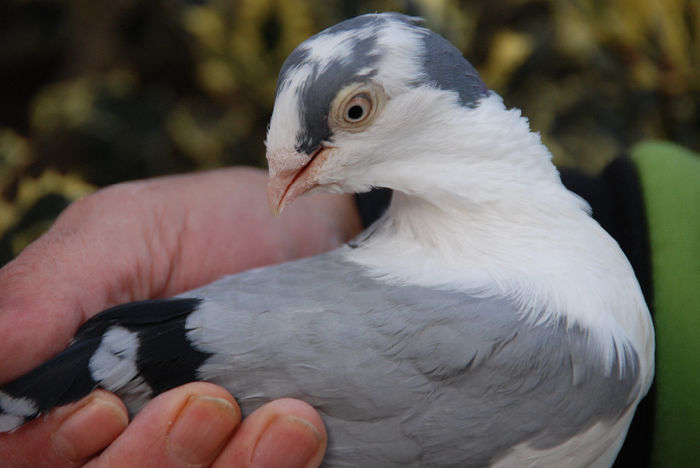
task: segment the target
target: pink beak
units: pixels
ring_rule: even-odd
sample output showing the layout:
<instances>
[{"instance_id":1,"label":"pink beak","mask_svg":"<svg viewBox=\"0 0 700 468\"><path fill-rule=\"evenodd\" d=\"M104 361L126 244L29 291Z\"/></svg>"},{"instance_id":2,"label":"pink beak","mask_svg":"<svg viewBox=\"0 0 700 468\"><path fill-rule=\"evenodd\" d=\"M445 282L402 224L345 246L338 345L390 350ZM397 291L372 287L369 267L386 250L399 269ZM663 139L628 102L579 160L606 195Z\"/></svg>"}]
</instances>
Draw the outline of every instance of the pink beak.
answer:
<instances>
[{"instance_id":1,"label":"pink beak","mask_svg":"<svg viewBox=\"0 0 700 468\"><path fill-rule=\"evenodd\" d=\"M318 185L318 176L321 172L321 167L329 154L326 147L321 146L310 155L297 152L268 152L267 156L269 168L268 191L268 201L272 214L276 216L282 212L293 200L314 188Z\"/></svg>"}]
</instances>

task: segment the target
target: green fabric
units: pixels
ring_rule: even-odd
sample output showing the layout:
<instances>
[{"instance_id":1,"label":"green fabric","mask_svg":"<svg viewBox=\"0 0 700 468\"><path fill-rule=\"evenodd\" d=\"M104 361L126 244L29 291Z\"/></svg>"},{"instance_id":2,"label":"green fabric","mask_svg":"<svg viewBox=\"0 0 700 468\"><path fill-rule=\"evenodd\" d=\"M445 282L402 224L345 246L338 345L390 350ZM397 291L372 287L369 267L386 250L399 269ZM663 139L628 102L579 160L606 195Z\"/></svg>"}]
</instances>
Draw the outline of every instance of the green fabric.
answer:
<instances>
[{"instance_id":1,"label":"green fabric","mask_svg":"<svg viewBox=\"0 0 700 468\"><path fill-rule=\"evenodd\" d=\"M689 467L699 465L697 450L700 443L700 155L674 144L665 142L644 142L633 148L632 157L639 171L649 227L654 295L654 307L657 350L656 354L657 402L652 467Z\"/></svg>"}]
</instances>

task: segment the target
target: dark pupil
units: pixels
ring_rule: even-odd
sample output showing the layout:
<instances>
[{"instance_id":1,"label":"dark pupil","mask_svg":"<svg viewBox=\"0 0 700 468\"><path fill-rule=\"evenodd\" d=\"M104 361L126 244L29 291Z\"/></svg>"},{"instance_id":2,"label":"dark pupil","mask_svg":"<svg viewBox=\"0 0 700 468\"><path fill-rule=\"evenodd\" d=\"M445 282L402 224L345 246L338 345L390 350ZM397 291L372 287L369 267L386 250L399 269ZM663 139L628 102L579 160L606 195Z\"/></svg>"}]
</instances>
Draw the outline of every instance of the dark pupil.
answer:
<instances>
[{"instance_id":1,"label":"dark pupil","mask_svg":"<svg viewBox=\"0 0 700 468\"><path fill-rule=\"evenodd\" d=\"M347 115L350 120L356 120L360 119L363 115L364 111L362 107L358 105L353 105L355 106L350 107L347 112Z\"/></svg>"}]
</instances>

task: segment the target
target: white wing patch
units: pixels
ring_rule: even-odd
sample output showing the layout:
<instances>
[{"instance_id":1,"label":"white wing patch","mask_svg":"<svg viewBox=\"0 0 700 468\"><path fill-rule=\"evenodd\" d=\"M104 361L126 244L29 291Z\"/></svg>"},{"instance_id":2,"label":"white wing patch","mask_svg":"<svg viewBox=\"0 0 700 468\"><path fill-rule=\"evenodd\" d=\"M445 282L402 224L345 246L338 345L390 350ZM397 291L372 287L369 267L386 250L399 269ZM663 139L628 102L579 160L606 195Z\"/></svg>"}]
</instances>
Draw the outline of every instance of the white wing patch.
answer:
<instances>
[{"instance_id":1,"label":"white wing patch","mask_svg":"<svg viewBox=\"0 0 700 468\"><path fill-rule=\"evenodd\" d=\"M139 371L136 363L139 345L138 334L118 326L114 326L105 333L100 345L89 361L89 368L93 379L106 389L112 391L119 390L119 394L124 400L127 406L132 412L141 408L152 397L152 390L139 375Z\"/></svg>"},{"instance_id":2,"label":"white wing patch","mask_svg":"<svg viewBox=\"0 0 700 468\"><path fill-rule=\"evenodd\" d=\"M3 392L0 392L0 409L4 414L0 414L0 432L6 432L14 430L24 423L27 418L36 414L38 409L33 401L27 398L18 398L12 397Z\"/></svg>"}]
</instances>

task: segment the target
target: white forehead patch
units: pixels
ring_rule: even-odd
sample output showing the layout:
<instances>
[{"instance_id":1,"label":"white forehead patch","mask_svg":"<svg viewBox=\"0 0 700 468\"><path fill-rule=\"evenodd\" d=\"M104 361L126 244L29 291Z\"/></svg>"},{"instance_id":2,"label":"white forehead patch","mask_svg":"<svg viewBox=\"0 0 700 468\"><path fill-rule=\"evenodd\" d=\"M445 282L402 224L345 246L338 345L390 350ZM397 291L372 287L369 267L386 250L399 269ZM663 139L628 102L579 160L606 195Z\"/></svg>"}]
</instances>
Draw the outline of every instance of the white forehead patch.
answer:
<instances>
[{"instance_id":1,"label":"white forehead patch","mask_svg":"<svg viewBox=\"0 0 700 468\"><path fill-rule=\"evenodd\" d=\"M321 70L325 69L332 61L349 59L353 51L352 46L357 38L362 36L366 31L367 28L358 29L322 34L317 36L308 41L306 49L309 55L307 59Z\"/></svg>"},{"instance_id":2,"label":"white forehead patch","mask_svg":"<svg viewBox=\"0 0 700 468\"><path fill-rule=\"evenodd\" d=\"M403 22L391 22L391 27L380 28L378 36L378 42L383 52L379 60L376 78L384 87L388 95L392 96L404 91L411 81L416 82L422 78L423 73L422 64L417 58L423 56L425 52L425 44L423 40L423 30Z\"/></svg>"},{"instance_id":3,"label":"white forehead patch","mask_svg":"<svg viewBox=\"0 0 700 468\"><path fill-rule=\"evenodd\" d=\"M311 75L311 68L308 64L293 70L288 74L288 80L285 86L280 88L276 97L265 143L269 154L272 151L291 150L296 140L296 135L300 132L301 125L298 102L299 98L298 90L300 85Z\"/></svg>"}]
</instances>

